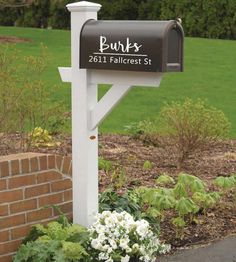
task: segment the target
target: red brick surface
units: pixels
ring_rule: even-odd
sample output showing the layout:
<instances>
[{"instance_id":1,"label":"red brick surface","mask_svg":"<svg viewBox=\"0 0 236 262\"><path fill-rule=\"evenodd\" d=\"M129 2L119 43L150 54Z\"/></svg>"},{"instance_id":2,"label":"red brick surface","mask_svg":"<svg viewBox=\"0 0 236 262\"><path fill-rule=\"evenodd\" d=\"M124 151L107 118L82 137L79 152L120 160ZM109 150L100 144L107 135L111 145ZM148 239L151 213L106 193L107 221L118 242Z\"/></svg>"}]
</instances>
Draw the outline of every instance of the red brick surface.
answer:
<instances>
[{"instance_id":1,"label":"red brick surface","mask_svg":"<svg viewBox=\"0 0 236 262\"><path fill-rule=\"evenodd\" d=\"M12 256L19 246L21 241L28 233L33 224L40 223L45 224L56 219L59 214L54 208L42 208L46 205L55 204L72 219L72 185L71 176L67 174L71 173L71 158L59 156L34 153L23 153L6 156L0 156L0 262L5 262L12 261Z\"/></svg>"}]
</instances>

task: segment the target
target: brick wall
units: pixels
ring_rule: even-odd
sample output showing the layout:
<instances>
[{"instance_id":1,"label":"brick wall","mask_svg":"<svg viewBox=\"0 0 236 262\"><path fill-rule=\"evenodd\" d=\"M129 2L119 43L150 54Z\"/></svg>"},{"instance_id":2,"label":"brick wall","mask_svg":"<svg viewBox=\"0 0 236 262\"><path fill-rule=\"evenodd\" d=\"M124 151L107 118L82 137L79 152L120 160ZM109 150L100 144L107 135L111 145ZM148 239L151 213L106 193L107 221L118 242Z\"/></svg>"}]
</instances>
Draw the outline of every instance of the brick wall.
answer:
<instances>
[{"instance_id":1,"label":"brick wall","mask_svg":"<svg viewBox=\"0 0 236 262\"><path fill-rule=\"evenodd\" d=\"M56 218L58 214L52 208L42 209L46 205L55 204L59 206L62 211L72 217L72 195L71 166L71 158L59 156L36 153L25 153L0 157L0 262L5 262L12 261L12 256L19 246L22 240L27 234L31 226L37 223L48 222Z\"/></svg>"}]
</instances>

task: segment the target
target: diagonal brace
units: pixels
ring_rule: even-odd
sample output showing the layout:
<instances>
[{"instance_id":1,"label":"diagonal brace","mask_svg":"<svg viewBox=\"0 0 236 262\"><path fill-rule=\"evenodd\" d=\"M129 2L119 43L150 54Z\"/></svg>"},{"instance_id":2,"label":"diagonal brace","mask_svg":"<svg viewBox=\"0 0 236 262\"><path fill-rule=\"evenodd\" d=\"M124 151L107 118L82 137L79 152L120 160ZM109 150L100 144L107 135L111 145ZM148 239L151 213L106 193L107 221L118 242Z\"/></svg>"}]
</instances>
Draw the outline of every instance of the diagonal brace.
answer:
<instances>
[{"instance_id":1,"label":"diagonal brace","mask_svg":"<svg viewBox=\"0 0 236 262\"><path fill-rule=\"evenodd\" d=\"M118 85L114 84L109 90L100 100L95 106L94 108L90 110L90 116L91 124L90 126L91 130L95 129L101 122L111 111L120 101L127 93L131 88L133 86L127 85Z\"/></svg>"}]
</instances>

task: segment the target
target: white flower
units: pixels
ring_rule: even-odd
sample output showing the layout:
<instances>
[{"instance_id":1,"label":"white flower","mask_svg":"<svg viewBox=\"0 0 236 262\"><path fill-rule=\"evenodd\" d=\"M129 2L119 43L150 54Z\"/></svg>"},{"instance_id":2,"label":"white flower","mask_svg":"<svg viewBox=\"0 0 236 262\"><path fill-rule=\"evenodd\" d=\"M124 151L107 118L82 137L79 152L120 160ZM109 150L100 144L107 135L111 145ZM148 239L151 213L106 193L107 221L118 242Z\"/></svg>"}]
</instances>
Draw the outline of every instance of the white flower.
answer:
<instances>
[{"instance_id":1,"label":"white flower","mask_svg":"<svg viewBox=\"0 0 236 262\"><path fill-rule=\"evenodd\" d=\"M102 250L102 243L101 245L100 241L97 240L99 239L92 239L91 244L91 245L94 249L101 250Z\"/></svg>"},{"instance_id":2,"label":"white flower","mask_svg":"<svg viewBox=\"0 0 236 262\"><path fill-rule=\"evenodd\" d=\"M124 238L120 240L119 246L123 249L129 248L128 247L129 239L124 239Z\"/></svg>"},{"instance_id":3,"label":"white flower","mask_svg":"<svg viewBox=\"0 0 236 262\"><path fill-rule=\"evenodd\" d=\"M139 246L136 242L134 245L133 243L132 249L134 252L139 250L140 247Z\"/></svg>"},{"instance_id":4,"label":"white flower","mask_svg":"<svg viewBox=\"0 0 236 262\"><path fill-rule=\"evenodd\" d=\"M109 259L109 255L107 253L103 252L102 252L100 253L99 254L98 259L101 260L105 260Z\"/></svg>"},{"instance_id":5,"label":"white flower","mask_svg":"<svg viewBox=\"0 0 236 262\"><path fill-rule=\"evenodd\" d=\"M135 221L131 215L124 211L120 213L116 212L104 211L104 212L96 216L96 221L89 230L90 234L91 246L94 249L93 252L98 260L108 262L113 262L112 257L116 257L122 255L120 259L121 262L129 262L132 257L132 255L136 257L141 261L148 262L154 262L157 254L160 253L165 253L170 250L170 246L168 245L161 244L157 236L152 231L147 220L139 220Z\"/></svg>"},{"instance_id":6,"label":"white flower","mask_svg":"<svg viewBox=\"0 0 236 262\"><path fill-rule=\"evenodd\" d=\"M130 260L130 256L126 255L125 257L121 257L121 262L129 262Z\"/></svg>"}]
</instances>

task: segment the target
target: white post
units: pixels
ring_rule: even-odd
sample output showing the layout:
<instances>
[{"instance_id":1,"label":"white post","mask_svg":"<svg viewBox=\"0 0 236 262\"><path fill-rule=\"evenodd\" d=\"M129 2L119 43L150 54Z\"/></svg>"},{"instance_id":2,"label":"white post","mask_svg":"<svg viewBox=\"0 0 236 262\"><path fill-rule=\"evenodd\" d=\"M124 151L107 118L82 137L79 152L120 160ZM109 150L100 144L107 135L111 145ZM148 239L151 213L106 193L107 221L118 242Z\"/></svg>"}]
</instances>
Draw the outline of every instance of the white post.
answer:
<instances>
[{"instance_id":1,"label":"white post","mask_svg":"<svg viewBox=\"0 0 236 262\"><path fill-rule=\"evenodd\" d=\"M71 71L72 93L72 162L73 166L72 170L73 174L73 222L86 226L90 226L93 221L93 217L96 212L98 212L98 136L97 128L93 130L90 129L90 110L94 107L97 102L97 85L92 85L89 79L89 75L87 69L79 69L80 32L83 25L89 19L97 19L97 13L101 7L101 5L84 1L76 3L68 4L67 7L71 14Z\"/></svg>"}]
</instances>

